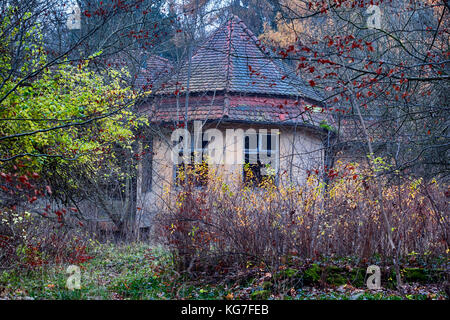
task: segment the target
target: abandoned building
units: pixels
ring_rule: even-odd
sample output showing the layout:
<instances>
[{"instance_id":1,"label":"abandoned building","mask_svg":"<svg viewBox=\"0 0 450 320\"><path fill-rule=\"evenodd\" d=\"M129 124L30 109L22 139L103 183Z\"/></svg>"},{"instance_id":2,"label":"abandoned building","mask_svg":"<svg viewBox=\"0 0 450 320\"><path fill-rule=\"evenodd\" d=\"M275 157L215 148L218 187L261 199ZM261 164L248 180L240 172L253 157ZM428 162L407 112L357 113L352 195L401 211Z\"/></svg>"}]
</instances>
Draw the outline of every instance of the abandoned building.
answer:
<instances>
[{"instance_id":1,"label":"abandoned building","mask_svg":"<svg viewBox=\"0 0 450 320\"><path fill-rule=\"evenodd\" d=\"M212 128L219 130L225 137L227 129L242 129L247 133L253 130L267 129L267 134L259 136L256 147L250 148L248 135L238 144L239 148L224 148L224 156L229 157L231 152L241 153L244 163L225 163L216 165L217 171L225 176L245 180L244 167L251 157L257 160L259 165L250 166L256 177L260 176L257 171L264 167L260 162L260 152L267 151L276 157L277 169L273 174L276 183L287 184L298 184L304 182L308 171L323 166L330 161L326 151L333 134L324 124L327 120L323 111L326 106L321 103L320 95L297 74L295 69L273 55L253 34L238 17L234 16L209 36L204 43L195 48L190 59L186 59L177 72L170 73L165 81L152 88L152 93L139 108L148 115L152 129L143 140L143 149L153 150L145 155L139 167L137 191L138 223L141 227L149 226L152 213L157 212L164 204L165 193L169 190L175 188L179 169L172 160L173 142L171 138L171 131L186 125L192 130L194 121L201 121L203 131ZM203 142L199 147L192 144L192 152L202 153ZM273 136L278 129L278 137ZM198 181L199 185L206 182Z\"/></svg>"}]
</instances>

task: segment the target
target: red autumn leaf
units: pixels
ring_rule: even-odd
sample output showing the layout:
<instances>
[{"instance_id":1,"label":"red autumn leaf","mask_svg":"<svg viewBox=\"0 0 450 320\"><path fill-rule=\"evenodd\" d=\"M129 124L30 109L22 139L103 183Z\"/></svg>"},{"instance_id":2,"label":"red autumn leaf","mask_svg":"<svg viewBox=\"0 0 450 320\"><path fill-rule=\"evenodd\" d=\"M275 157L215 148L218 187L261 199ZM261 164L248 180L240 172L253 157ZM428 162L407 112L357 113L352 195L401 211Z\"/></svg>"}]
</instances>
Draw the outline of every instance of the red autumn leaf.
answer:
<instances>
[{"instance_id":1,"label":"red autumn leaf","mask_svg":"<svg viewBox=\"0 0 450 320\"><path fill-rule=\"evenodd\" d=\"M316 84L314 80L309 80L309 82L310 86L314 87Z\"/></svg>"},{"instance_id":2,"label":"red autumn leaf","mask_svg":"<svg viewBox=\"0 0 450 320\"><path fill-rule=\"evenodd\" d=\"M301 50L309 53L311 50L310 48L306 47L302 47L302 49Z\"/></svg>"},{"instance_id":3,"label":"red autumn leaf","mask_svg":"<svg viewBox=\"0 0 450 320\"><path fill-rule=\"evenodd\" d=\"M46 187L47 193L51 195L52 193L51 187L48 185Z\"/></svg>"}]
</instances>

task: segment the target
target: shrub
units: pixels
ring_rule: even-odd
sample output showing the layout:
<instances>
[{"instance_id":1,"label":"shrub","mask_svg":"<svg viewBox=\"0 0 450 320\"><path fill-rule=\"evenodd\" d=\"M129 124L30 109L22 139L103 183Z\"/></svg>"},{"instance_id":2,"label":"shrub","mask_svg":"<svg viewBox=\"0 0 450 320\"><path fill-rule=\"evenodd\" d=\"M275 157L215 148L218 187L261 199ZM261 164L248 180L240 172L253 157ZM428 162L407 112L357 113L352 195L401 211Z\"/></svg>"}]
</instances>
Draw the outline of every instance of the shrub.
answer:
<instances>
[{"instance_id":1,"label":"shrub","mask_svg":"<svg viewBox=\"0 0 450 320\"><path fill-rule=\"evenodd\" d=\"M167 207L157 217L159 240L171 248L180 271L195 274L225 275L229 272L256 267L271 271L278 270L282 265L300 263L326 257L356 257L361 264L378 257L380 263L389 263L393 253L386 236L386 228L376 196L377 188L373 173L360 168L355 164L340 164L333 169L328 185L324 184L317 174L310 174L305 185L299 187L276 185L270 180L265 180L256 188L241 183L234 186L228 185L222 177L209 171L209 184L199 189L188 183L183 185L172 202L168 200ZM403 261L410 259L411 252L430 258L448 253L448 207L445 190L434 181L427 183L421 180L404 179L396 184L389 184L387 177L383 182L384 208L388 215L393 232L393 240Z\"/></svg>"},{"instance_id":2,"label":"shrub","mask_svg":"<svg viewBox=\"0 0 450 320\"><path fill-rule=\"evenodd\" d=\"M88 252L91 245L88 236L84 234L79 228L68 225L64 225L32 215L26 212L22 213L2 211L0 215L2 222L2 235L0 235L0 247L3 249L0 255L0 268L4 269L17 268L33 268L49 264L57 264L61 263L80 264L92 258Z\"/></svg>"},{"instance_id":3,"label":"shrub","mask_svg":"<svg viewBox=\"0 0 450 320\"><path fill-rule=\"evenodd\" d=\"M89 245L88 237L82 231L77 220L70 217L69 210L62 207L52 208L55 204L51 205L45 202L45 193L39 185L39 174L30 175L15 173L0 173L1 194L0 203L0 269L8 269L22 267L33 268L52 263L69 263L76 264L84 262L92 258L87 252ZM48 186L46 193L52 192Z\"/></svg>"}]
</instances>

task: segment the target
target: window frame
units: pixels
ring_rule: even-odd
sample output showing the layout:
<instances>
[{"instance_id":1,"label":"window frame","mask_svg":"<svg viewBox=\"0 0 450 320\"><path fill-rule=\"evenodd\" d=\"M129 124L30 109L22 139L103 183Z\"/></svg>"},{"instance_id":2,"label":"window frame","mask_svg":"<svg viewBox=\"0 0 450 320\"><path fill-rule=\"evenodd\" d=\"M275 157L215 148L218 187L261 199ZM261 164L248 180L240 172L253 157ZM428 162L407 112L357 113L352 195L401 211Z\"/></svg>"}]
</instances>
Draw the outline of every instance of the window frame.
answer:
<instances>
[{"instance_id":1,"label":"window frame","mask_svg":"<svg viewBox=\"0 0 450 320\"><path fill-rule=\"evenodd\" d=\"M251 143L249 139L247 144L247 138L250 139L248 132L244 134L243 151L243 160L244 160L242 173L244 183L252 185L257 187L265 180L264 177L269 177L272 175L265 175L261 174L261 170L266 166L260 161L260 153L265 152L271 156L273 152L277 163L276 168L277 168L273 176L272 174L274 184L278 185L279 179L279 163L280 147L279 138L275 137L280 135L279 130L274 133L271 129L261 133L261 129L258 133L251 133L257 135L257 149L251 149L246 147ZM256 170L259 170L259 174L255 174L255 170L255 169L251 169L253 172L253 180L257 181L249 181L246 174L246 165L254 166L258 166ZM252 164L250 162L250 155L253 155L256 154L256 161L260 163ZM263 144L264 138L266 139L266 149L262 148ZM270 141L266 138L271 137Z\"/></svg>"},{"instance_id":2,"label":"window frame","mask_svg":"<svg viewBox=\"0 0 450 320\"><path fill-rule=\"evenodd\" d=\"M203 132L201 138L202 144L202 148L195 148L194 145L195 142L192 133L190 139L190 163L186 164L189 166L194 166L207 165L207 171L209 171L209 164L206 158L205 160L206 154L205 150L210 141L203 140L204 134ZM179 180L179 175L180 169L184 170L185 163L183 158L182 163L176 164L173 165L173 177L174 183L176 188L181 188L184 181ZM205 178L207 179L194 177L193 184L194 187L200 189L207 187L208 183L208 177ZM196 152L200 153L202 161L199 165L195 163L195 154ZM179 156L183 156L184 152L183 146L179 151ZM192 178L192 174L188 179L189 182ZM198 169L194 169L195 172ZM178 143L182 141L181 139Z\"/></svg>"}]
</instances>

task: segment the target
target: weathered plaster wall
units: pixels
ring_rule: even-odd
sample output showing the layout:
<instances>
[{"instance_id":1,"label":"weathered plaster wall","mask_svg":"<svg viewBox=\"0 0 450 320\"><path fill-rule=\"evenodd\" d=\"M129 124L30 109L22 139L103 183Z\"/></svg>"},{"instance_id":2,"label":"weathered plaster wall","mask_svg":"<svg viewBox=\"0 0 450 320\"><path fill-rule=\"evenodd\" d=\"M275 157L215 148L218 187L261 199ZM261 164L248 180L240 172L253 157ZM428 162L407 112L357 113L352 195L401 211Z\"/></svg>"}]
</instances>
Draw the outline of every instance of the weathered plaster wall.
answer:
<instances>
[{"instance_id":1,"label":"weathered plaster wall","mask_svg":"<svg viewBox=\"0 0 450 320\"><path fill-rule=\"evenodd\" d=\"M300 127L295 128L289 127L280 128L265 126L226 124L218 128L224 135L224 157L238 157L238 152L243 153L243 143L236 140L237 146L231 144L226 138L226 129L241 129L246 130L253 127L257 132L260 128L271 129L278 129L280 133L279 150L279 183L286 185L292 184L297 185L305 182L307 175L307 170L318 168L323 165L324 153L321 138L318 134L308 129ZM142 171L150 169L139 166L138 191L137 207L139 208L137 215L137 222L139 226L151 226L151 216L164 208L166 202L172 200L176 192L173 185L174 179L174 170L170 140L170 134L160 136L154 136L153 143L152 182L150 191L142 193ZM242 164L223 164L215 166L218 173L222 175L230 185L236 185L242 181Z\"/></svg>"},{"instance_id":2,"label":"weathered plaster wall","mask_svg":"<svg viewBox=\"0 0 450 320\"><path fill-rule=\"evenodd\" d=\"M323 166L324 156L323 144L320 136L302 128L293 129L281 131L280 140L280 183L286 186L291 183L297 185L305 183L307 176L307 170L318 169Z\"/></svg>"}]
</instances>

